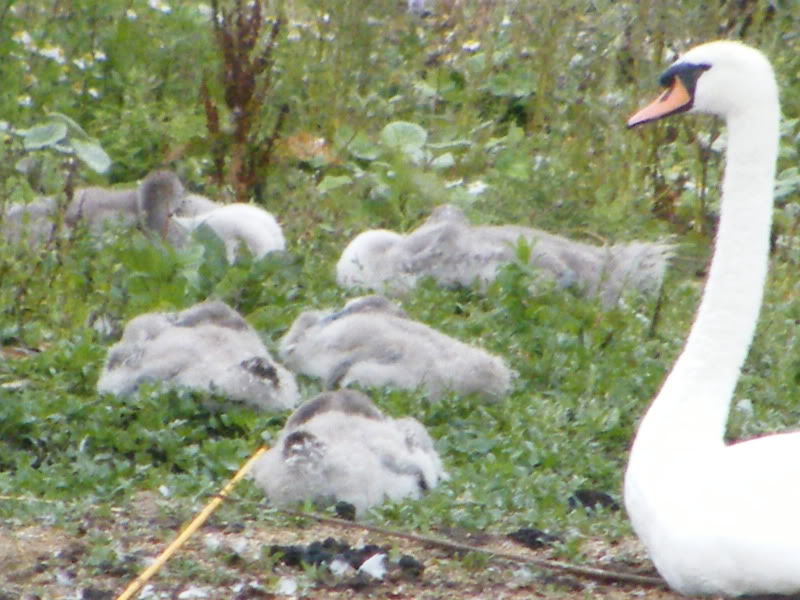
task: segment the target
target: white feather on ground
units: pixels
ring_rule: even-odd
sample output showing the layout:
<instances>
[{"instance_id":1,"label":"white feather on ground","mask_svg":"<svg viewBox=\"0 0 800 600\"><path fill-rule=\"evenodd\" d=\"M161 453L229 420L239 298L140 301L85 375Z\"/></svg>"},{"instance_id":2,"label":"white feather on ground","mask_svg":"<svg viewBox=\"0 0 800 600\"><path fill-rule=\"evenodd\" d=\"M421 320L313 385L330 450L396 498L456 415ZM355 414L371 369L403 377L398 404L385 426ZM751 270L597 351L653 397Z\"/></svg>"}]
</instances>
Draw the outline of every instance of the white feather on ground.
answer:
<instances>
[{"instance_id":1,"label":"white feather on ground","mask_svg":"<svg viewBox=\"0 0 800 600\"><path fill-rule=\"evenodd\" d=\"M121 340L111 348L97 384L98 392L120 395L132 394L143 382L154 381L173 387L184 387L207 392L263 410L280 410L294 407L299 399L294 375L273 360L253 328L234 310L223 302L204 302L181 312L166 313L160 312L143 314L131 320L126 326Z\"/></svg>"},{"instance_id":2,"label":"white feather on ground","mask_svg":"<svg viewBox=\"0 0 800 600\"><path fill-rule=\"evenodd\" d=\"M580 242L532 228L514 225L499 226L471 225L458 207L445 205L437 208L425 223L405 236L386 230L368 230L356 236L345 249L337 265L337 282L344 288L363 288L392 293L401 293L413 287L420 277L431 276L444 286L469 286L476 282L483 287L493 282L500 267L516 260L516 248L521 238L531 248L530 264L538 268L541 274L556 281L559 287L577 286L588 295L598 295L606 307L616 305L626 288L645 293L658 293L674 247L666 243L637 242L599 246Z\"/></svg>"},{"instance_id":3,"label":"white feather on ground","mask_svg":"<svg viewBox=\"0 0 800 600\"><path fill-rule=\"evenodd\" d=\"M273 447L254 463L251 473L272 504L281 507L308 500L324 503L342 501L353 503L358 514L387 500L398 501L404 498L417 498L447 478L432 440L422 424L412 418L395 419L386 417L363 393L352 390L341 390L334 392L325 392L306 402L291 416Z\"/></svg>"},{"instance_id":4,"label":"white feather on ground","mask_svg":"<svg viewBox=\"0 0 800 600\"><path fill-rule=\"evenodd\" d=\"M348 302L342 311L305 311L297 318L281 341L279 353L282 361L294 371L323 379L330 388L358 384L365 387L392 386L409 389L423 388L431 400L449 390L462 394L477 393L494 400L508 393L513 374L502 359L483 350L466 344L411 319L398 307L382 296L368 296Z\"/></svg>"}]
</instances>

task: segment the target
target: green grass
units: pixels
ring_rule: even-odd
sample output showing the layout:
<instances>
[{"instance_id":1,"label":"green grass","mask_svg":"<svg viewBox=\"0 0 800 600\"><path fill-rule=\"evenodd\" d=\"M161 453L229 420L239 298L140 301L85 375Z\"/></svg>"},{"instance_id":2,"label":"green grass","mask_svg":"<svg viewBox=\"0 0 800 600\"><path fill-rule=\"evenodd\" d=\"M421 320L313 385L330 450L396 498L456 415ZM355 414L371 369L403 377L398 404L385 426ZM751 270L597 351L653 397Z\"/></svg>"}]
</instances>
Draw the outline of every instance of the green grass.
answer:
<instances>
[{"instance_id":1,"label":"green grass","mask_svg":"<svg viewBox=\"0 0 800 600\"><path fill-rule=\"evenodd\" d=\"M683 2L521 1L506 12L506 3L468 3L448 19L419 20L404 14L400 3L378 0L363 3L295 2L282 6L290 18L277 43L271 102L258 126L271 127L275 106L288 105L283 140L302 134L326 138L333 157L298 158L285 143L263 172L257 195L284 225L290 257L225 265L219 248L181 253L154 246L139 234L118 236L101 247L81 234L34 254L0 245L0 340L4 346L34 349L28 356L0 356L0 493L109 506L124 502L135 490L168 487L176 498L202 499L214 492L263 440L275 437L287 415L258 415L239 409L217 415L204 409L199 395L148 389L127 400L96 395L94 388L107 348L114 342L86 325L98 313L124 321L145 311L185 308L208 297L221 298L245 314L271 349L302 309L340 306L348 296L334 284L333 267L351 236L365 228L411 229L442 201L458 202L476 222L523 223L584 240L675 237L681 250L667 280L658 320L654 300L631 297L625 307L603 311L598 301L547 288L531 294L527 270L512 265L487 292L442 290L428 282L403 301L410 316L505 357L518 374L511 396L495 404L450 395L434 405L412 392L377 390L370 395L390 415L416 415L429 428L453 478L420 501L379 508L369 516L374 522L421 530L450 525L501 531L533 525L565 536L564 553L574 553L577 539L630 533L623 513L570 510L567 499L579 487L605 490L619 499L627 449L636 424L683 344L698 299L718 193L720 156L703 148L701 133L720 131L711 121L691 116L635 133L623 128L627 115L657 92L656 77L675 51L723 35L759 45L772 57L782 85L785 115L796 116L800 107L800 46L790 2L780 2L774 15L756 8L749 23L736 2ZM192 2L173 2L170 14L136 1L126 17L127 1L73 2L68 9L21 1L0 4L0 47L5 59L0 114L15 128L30 127L54 111L69 115L100 142L115 162L106 177L78 168L79 182L110 184L131 181L165 163L179 171L189 187L219 198L229 191L211 179L210 149L198 90L202 74L220 98L219 61L207 21ZM785 189L776 209L776 243L765 309L735 400L750 399L754 413L733 409L729 435L734 439L795 425L800 420L797 268L798 130L796 121L785 125L779 170ZM19 137L0 130L0 203L63 190L68 168L64 156L40 151L41 174L31 182L12 168L25 154ZM418 124L427 138L409 150L387 144L383 128L396 120ZM0 500L0 518L20 525L51 509ZM40 47L62 47L64 65L25 46L23 31ZM244 500L260 500L260 492L246 481L235 493ZM300 378L304 397L319 392L319 382ZM235 508L245 520L261 510L244 501ZM467 185L479 181L489 185L481 195L470 194ZM69 525L72 512L57 510L58 521ZM108 546L92 554L101 563Z\"/></svg>"}]
</instances>

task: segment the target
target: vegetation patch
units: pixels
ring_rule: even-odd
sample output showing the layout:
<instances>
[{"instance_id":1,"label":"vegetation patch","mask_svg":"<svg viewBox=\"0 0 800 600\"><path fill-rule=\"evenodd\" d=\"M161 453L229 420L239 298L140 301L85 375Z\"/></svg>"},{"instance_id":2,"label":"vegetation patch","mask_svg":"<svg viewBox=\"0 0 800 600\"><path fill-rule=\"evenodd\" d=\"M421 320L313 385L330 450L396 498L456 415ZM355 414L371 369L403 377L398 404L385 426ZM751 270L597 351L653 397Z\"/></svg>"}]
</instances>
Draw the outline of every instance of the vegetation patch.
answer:
<instances>
[{"instance_id":1,"label":"vegetation patch","mask_svg":"<svg viewBox=\"0 0 800 600\"><path fill-rule=\"evenodd\" d=\"M793 427L800 419L796 392L800 376L798 266L800 262L800 176L797 169L800 128L800 44L792 2L533 1L430 2L431 16L412 15L398 0L351 2L276 1L200 3L180 0L47 3L18 0L0 6L0 49L4 58L0 104L0 217L9 205L51 195L62 208L78 186L130 184L157 168L173 168L188 188L219 201L250 200L273 213L283 226L289 252L257 260L245 253L229 266L223 245L209 233L179 251L134 230L110 230L99 236L57 221L54 235L40 247L0 240L0 597L116 597L257 448L277 438L289 412L257 413L241 407L213 410L224 399L145 385L132 398L97 395L95 386L108 349L129 319L146 311L178 311L208 299L223 300L247 318L274 357L278 342L302 310L342 306L352 295L336 286L334 267L347 242L364 229L413 230L441 203L456 203L473 223L527 225L593 244L668 239L679 247L659 299L628 295L614 307L540 281L523 259L503 269L492 285L447 290L426 279L400 302L410 317L504 358L517 374L510 395L497 402L448 394L433 402L418 391L383 389L369 395L389 417L413 416L426 425L452 478L421 499L372 509L365 522L381 527L509 545L508 533L531 527L558 538L544 549L524 550L557 560L651 572L619 505L627 451L637 423L680 350L699 298L716 223L723 135L719 124L694 117L629 132L626 117L657 92L657 75L680 51L711 38L743 39L770 55L782 89L783 119L770 276L762 318L731 409L730 440ZM295 596L351 598L310 567L299 575L261 549L345 537L348 544L387 546L390 561L409 553L426 565L419 578L393 580L375 593L397 598L630 596L637 589L521 570L517 564L340 529L271 509L251 481L243 481L210 522L152 583L151 597L178 597L195 585L212 597L273 597L283 576L296 579ZM319 381L298 377L304 399L321 392Z\"/></svg>"}]
</instances>

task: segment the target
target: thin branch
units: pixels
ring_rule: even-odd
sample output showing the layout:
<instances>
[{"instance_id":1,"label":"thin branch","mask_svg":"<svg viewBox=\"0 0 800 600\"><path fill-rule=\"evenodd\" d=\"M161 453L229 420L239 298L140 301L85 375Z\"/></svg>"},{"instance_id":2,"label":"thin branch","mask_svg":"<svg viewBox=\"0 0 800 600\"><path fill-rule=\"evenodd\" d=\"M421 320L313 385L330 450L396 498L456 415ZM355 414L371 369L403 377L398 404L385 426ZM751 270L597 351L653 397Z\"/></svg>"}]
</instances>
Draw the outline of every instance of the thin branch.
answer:
<instances>
[{"instance_id":1,"label":"thin branch","mask_svg":"<svg viewBox=\"0 0 800 600\"><path fill-rule=\"evenodd\" d=\"M405 532L393 530L371 525L300 511L284 509L279 511L293 516L312 518L322 523L335 525L346 528L361 529L391 537L395 537L422 544L435 546L460 552L473 552L486 555L490 558L506 560L553 571L557 571L595 580L634 584L667 589L667 585L665 581L659 578L578 565L565 562L523 556L515 554L491 550L467 544Z\"/></svg>"}]
</instances>

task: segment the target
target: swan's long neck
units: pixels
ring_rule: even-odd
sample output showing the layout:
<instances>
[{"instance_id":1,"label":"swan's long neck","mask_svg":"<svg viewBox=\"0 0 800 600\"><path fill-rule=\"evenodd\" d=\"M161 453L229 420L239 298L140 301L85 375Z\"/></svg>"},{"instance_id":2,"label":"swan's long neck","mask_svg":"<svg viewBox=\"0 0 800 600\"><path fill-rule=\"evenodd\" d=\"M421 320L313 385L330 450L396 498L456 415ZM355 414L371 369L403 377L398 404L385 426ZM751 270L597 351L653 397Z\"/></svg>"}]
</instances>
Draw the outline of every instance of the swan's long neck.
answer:
<instances>
[{"instance_id":1,"label":"swan's long neck","mask_svg":"<svg viewBox=\"0 0 800 600\"><path fill-rule=\"evenodd\" d=\"M731 401L741 368L749 350L760 310L767 271L775 169L778 144L779 107L776 99L728 116L728 143L719 224L714 255L702 300L686 345L640 427L635 444L655 444L672 453L686 452L689 458L698 447L721 446Z\"/></svg>"}]
</instances>

